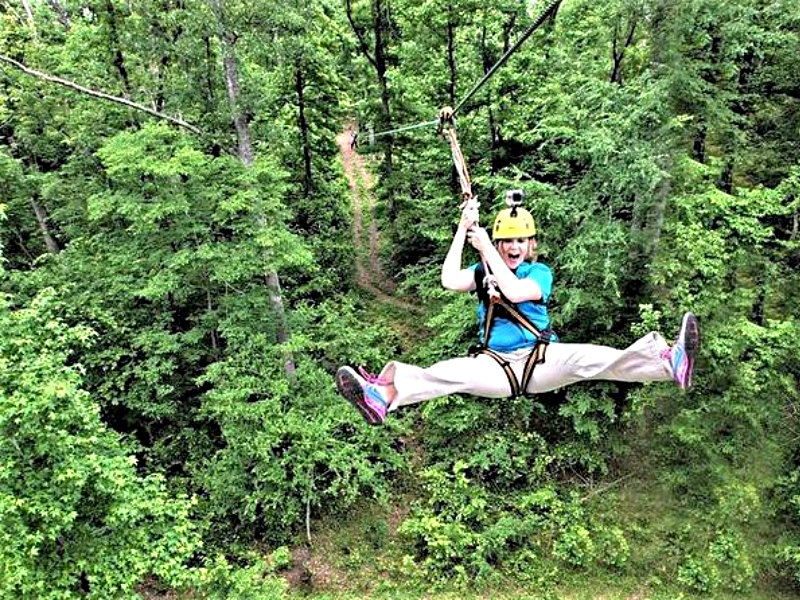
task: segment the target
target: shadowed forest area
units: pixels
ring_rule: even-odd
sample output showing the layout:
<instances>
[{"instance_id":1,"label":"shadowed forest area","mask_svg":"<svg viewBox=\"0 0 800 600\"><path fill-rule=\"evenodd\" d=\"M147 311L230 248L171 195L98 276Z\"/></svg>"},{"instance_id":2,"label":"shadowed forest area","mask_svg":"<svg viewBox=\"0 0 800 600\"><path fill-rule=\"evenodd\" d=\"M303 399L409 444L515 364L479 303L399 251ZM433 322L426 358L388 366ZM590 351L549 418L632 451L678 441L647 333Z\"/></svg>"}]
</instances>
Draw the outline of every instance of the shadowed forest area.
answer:
<instances>
[{"instance_id":1,"label":"shadowed forest area","mask_svg":"<svg viewBox=\"0 0 800 600\"><path fill-rule=\"evenodd\" d=\"M550 313L561 340L624 347L651 329L672 337L684 311L692 310L702 323L703 341L693 388L686 394L671 384L582 383L531 398L494 400L454 395L399 410L384 427L370 427L336 391L333 374L345 363L377 370L390 358L422 365L464 354L477 337L474 297L442 289L440 268L459 218L460 191L448 146L432 125L381 136L375 134L433 120L442 106L456 106L547 7L543 0L250 0L0 0L0 599L110 599L467 598L594 599L793 598L800 592L800 5L797 0L566 0L461 109L455 124L486 227L509 189L522 189L538 227L539 256L556 274Z\"/></svg>"}]
</instances>

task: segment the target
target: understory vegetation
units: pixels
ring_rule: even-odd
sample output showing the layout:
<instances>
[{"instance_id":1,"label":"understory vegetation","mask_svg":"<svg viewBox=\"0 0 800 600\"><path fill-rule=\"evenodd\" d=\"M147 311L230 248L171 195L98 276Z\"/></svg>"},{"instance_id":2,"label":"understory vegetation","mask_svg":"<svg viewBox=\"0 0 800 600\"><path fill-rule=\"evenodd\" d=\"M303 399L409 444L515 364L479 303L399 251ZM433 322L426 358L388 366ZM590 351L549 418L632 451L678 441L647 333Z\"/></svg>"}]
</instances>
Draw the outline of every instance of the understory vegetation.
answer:
<instances>
[{"instance_id":1,"label":"understory vegetation","mask_svg":"<svg viewBox=\"0 0 800 600\"><path fill-rule=\"evenodd\" d=\"M551 313L560 340L624 347L650 330L672 338L685 310L697 314L704 335L694 387L687 394L670 384L582 383L532 398L496 400L454 395L397 411L384 427L372 428L336 392L332 374L343 364L378 370L391 358L422 365L465 353L476 337L474 297L449 293L439 286L440 267L458 219L460 194L448 146L431 125L380 137L373 134L432 120L443 106L456 106L547 6L533 0L289 0L283 3L231 0L30 0L0 4L0 598L45 600L140 598L463 598L790 598L800 589L800 121L800 8L794 0L567 0L459 111L456 127L486 227L509 189L522 189L539 230L540 259L556 273ZM353 157L336 138L358 128L358 153L372 178L347 185ZM402 304L368 291L354 258L378 286ZM364 235L353 235L355 206Z\"/></svg>"}]
</instances>

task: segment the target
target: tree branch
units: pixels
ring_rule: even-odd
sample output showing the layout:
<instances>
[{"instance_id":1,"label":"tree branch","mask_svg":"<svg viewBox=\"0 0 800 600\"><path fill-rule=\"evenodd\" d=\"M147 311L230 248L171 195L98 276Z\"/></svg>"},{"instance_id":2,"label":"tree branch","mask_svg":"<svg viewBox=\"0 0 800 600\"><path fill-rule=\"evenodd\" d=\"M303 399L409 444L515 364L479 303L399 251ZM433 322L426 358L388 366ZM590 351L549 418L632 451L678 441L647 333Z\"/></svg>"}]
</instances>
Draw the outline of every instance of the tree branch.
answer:
<instances>
[{"instance_id":1,"label":"tree branch","mask_svg":"<svg viewBox=\"0 0 800 600\"><path fill-rule=\"evenodd\" d=\"M635 473L629 473L615 480L604 485L594 489L579 499L580 502L584 502L596 495L603 493L614 487L618 485L624 481L632 477Z\"/></svg>"},{"instance_id":2,"label":"tree branch","mask_svg":"<svg viewBox=\"0 0 800 600\"><path fill-rule=\"evenodd\" d=\"M359 46L362 53L377 70L378 66L376 60L369 52L368 46L361 30L355 23L352 12L352 4L351 0L346 0L346 15L351 27L359 42Z\"/></svg>"},{"instance_id":3,"label":"tree branch","mask_svg":"<svg viewBox=\"0 0 800 600\"><path fill-rule=\"evenodd\" d=\"M621 48L618 48L619 22L615 23L614 29L613 48L612 46L613 67L610 82L613 83L622 84L622 62L624 58L626 50L632 43L637 23L637 19L634 15L630 22L627 37Z\"/></svg>"},{"instance_id":4,"label":"tree branch","mask_svg":"<svg viewBox=\"0 0 800 600\"><path fill-rule=\"evenodd\" d=\"M107 94L103 92L84 87L71 81L55 76L44 73L27 67L21 63L4 55L0 55L0 62L4 62L15 67L28 75L66 87L87 95L124 105L130 108L143 112L160 119L165 120L190 131L197 135L202 135L202 132L196 127L179 118L170 116L129 100Z\"/></svg>"},{"instance_id":5,"label":"tree branch","mask_svg":"<svg viewBox=\"0 0 800 600\"><path fill-rule=\"evenodd\" d=\"M30 201L33 209L48 252L52 254L57 254L61 251L60 246L52 234L49 227L47 213L44 207L35 197L31 197Z\"/></svg>"}]
</instances>

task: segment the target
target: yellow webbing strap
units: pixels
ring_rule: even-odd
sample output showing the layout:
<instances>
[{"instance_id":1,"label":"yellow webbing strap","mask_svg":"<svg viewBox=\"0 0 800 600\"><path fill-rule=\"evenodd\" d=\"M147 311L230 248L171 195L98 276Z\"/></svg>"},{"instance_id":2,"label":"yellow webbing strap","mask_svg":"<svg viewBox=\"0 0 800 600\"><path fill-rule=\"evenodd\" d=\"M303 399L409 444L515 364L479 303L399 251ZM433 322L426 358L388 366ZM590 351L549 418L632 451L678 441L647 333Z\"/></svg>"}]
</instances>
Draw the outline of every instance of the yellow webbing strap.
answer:
<instances>
[{"instance_id":1,"label":"yellow webbing strap","mask_svg":"<svg viewBox=\"0 0 800 600\"><path fill-rule=\"evenodd\" d=\"M446 135L450 144L453 162L459 177L459 181L463 198L468 201L473 198L471 187L470 175L460 147L456 133L452 107L444 107L439 111L438 118L438 128L440 135Z\"/></svg>"},{"instance_id":2,"label":"yellow webbing strap","mask_svg":"<svg viewBox=\"0 0 800 600\"><path fill-rule=\"evenodd\" d=\"M458 175L463 200L462 209L472 204L477 210L477 199L472 192L470 174L459 143L455 127L454 112L451 107L444 107L439 112L437 121L439 134L447 137L450 145L453 162ZM499 296L499 292L495 283L490 283L487 287L488 294L492 297ZM488 265L482 258L482 263L485 273L489 273Z\"/></svg>"},{"instance_id":3,"label":"yellow webbing strap","mask_svg":"<svg viewBox=\"0 0 800 600\"><path fill-rule=\"evenodd\" d=\"M495 302L490 301L488 305L487 312L485 317L484 326L484 345L488 346L490 333L494 315L493 316Z\"/></svg>"},{"instance_id":4,"label":"yellow webbing strap","mask_svg":"<svg viewBox=\"0 0 800 600\"><path fill-rule=\"evenodd\" d=\"M453 162L459 177L459 182L464 199L469 199L473 198L470 176L462 153L458 141L454 127L448 127L445 132L450 142Z\"/></svg>"}]
</instances>

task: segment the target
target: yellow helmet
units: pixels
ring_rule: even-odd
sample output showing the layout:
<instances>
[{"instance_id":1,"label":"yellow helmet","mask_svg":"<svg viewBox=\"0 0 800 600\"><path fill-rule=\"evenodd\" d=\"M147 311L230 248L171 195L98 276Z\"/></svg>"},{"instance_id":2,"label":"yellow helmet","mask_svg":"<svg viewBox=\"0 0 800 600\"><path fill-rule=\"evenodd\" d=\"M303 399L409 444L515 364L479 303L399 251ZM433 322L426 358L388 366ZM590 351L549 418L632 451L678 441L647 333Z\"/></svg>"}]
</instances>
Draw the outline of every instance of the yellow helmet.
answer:
<instances>
[{"instance_id":1,"label":"yellow helmet","mask_svg":"<svg viewBox=\"0 0 800 600\"><path fill-rule=\"evenodd\" d=\"M511 239L520 238L528 238L536 235L536 228L534 220L532 216L526 209L519 207L513 207L501 210L495 218L492 235L493 240Z\"/></svg>"}]
</instances>

